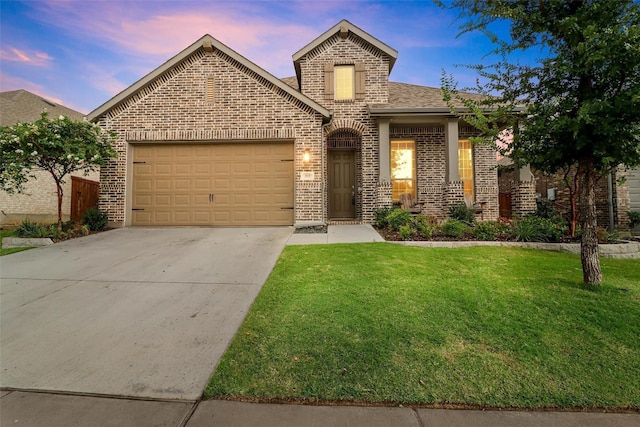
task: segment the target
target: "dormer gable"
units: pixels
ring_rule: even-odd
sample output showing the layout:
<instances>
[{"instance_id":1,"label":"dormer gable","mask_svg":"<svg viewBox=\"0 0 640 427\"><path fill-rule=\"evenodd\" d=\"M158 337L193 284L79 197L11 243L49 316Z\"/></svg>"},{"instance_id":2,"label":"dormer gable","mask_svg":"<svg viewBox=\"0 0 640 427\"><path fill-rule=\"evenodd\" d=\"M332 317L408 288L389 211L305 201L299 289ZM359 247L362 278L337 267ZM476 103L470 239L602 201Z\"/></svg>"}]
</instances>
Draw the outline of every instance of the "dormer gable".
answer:
<instances>
[{"instance_id":1,"label":"dormer gable","mask_svg":"<svg viewBox=\"0 0 640 427\"><path fill-rule=\"evenodd\" d=\"M313 55L316 50L320 49L322 45L335 36L345 39L351 35L357 38L362 48L375 54L387 57L389 66L386 78L390 74L397 58L398 52L394 49L367 33L350 22L346 20L342 20L298 51L292 55L293 60L299 87L302 87L302 82L301 61L308 57Z\"/></svg>"}]
</instances>

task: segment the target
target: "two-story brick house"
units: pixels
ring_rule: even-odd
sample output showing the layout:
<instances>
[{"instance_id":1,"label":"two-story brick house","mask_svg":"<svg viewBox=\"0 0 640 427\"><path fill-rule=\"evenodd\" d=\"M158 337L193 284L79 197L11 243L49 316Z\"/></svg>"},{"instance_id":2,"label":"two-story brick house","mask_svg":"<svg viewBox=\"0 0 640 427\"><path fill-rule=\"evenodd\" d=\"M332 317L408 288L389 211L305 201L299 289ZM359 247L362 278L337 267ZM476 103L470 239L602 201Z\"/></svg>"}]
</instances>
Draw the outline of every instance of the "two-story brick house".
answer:
<instances>
[{"instance_id":1,"label":"two-story brick house","mask_svg":"<svg viewBox=\"0 0 640 427\"><path fill-rule=\"evenodd\" d=\"M91 113L89 119L116 133L118 158L102 169L100 206L109 212L111 222L116 226L139 225L310 225L336 220L373 221L375 210L408 193L421 204L424 213L445 217L450 205L468 199L483 203L483 219L495 219L498 214L498 189L495 152L488 146L471 146L468 140L475 130L450 113L438 89L388 81L398 52L350 23L343 20L292 55L296 76L280 80L210 36L206 35Z\"/></svg>"}]
</instances>

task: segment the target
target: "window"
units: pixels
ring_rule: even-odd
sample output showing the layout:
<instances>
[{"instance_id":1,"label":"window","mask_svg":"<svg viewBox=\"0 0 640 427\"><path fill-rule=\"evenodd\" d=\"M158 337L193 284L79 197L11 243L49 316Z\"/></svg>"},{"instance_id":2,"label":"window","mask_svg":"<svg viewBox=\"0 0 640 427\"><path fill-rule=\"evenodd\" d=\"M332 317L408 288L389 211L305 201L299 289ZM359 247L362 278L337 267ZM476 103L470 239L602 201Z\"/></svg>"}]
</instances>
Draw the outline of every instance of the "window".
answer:
<instances>
[{"instance_id":1,"label":"window","mask_svg":"<svg viewBox=\"0 0 640 427\"><path fill-rule=\"evenodd\" d=\"M415 150L415 141L411 140L392 140L390 143L391 150L390 157L391 166L392 198L394 202L400 200L401 194L407 193L416 198L416 188L415 181L416 173Z\"/></svg>"},{"instance_id":2,"label":"window","mask_svg":"<svg viewBox=\"0 0 640 427\"><path fill-rule=\"evenodd\" d=\"M336 100L343 100L354 99L354 91L355 69L353 65L339 65L334 67L335 81L335 90L334 92Z\"/></svg>"},{"instance_id":3,"label":"window","mask_svg":"<svg viewBox=\"0 0 640 427\"><path fill-rule=\"evenodd\" d=\"M459 140L458 145L459 175L460 179L463 183L464 191L464 195L473 195L473 159L472 146L470 140Z\"/></svg>"}]
</instances>

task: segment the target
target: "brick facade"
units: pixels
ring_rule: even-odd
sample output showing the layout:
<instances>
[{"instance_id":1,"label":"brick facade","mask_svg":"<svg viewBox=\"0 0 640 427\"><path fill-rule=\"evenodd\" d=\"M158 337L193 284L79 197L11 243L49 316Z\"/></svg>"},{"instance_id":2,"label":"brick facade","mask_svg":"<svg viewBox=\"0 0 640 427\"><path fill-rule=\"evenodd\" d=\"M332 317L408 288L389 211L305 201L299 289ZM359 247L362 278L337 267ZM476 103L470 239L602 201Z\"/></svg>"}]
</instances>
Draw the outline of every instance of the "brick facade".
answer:
<instances>
[{"instance_id":1,"label":"brick facade","mask_svg":"<svg viewBox=\"0 0 640 427\"><path fill-rule=\"evenodd\" d=\"M320 180L323 175L321 168L322 130L322 117L307 106L218 50L211 52L199 49L178 67L153 83L144 93L131 99L120 107L110 111L99 123L118 135L115 145L119 157L102 169L100 207L109 212L110 221L115 225L125 225L127 171L131 161L128 155L132 145L151 142L160 144L259 141L294 141L296 172L295 201L295 222L322 222L322 198ZM210 76L214 77L214 101L209 103L206 98L206 81ZM302 181L298 179L302 172L314 172L315 181ZM302 155L305 150L310 150L311 162L303 164Z\"/></svg>"},{"instance_id":2,"label":"brick facade","mask_svg":"<svg viewBox=\"0 0 640 427\"><path fill-rule=\"evenodd\" d=\"M348 131L359 138L355 153L355 219L368 223L373 222L375 209L391 203L391 188L388 182L381 182L379 120L370 113L371 106L390 103L389 74L395 60L392 50L374 40L344 20L334 34L326 33L294 57L299 86L294 87L305 97L295 96L274 82L266 74L220 48L192 45L192 51L178 62L115 103L90 115L94 121L118 135L115 146L119 156L102 170L100 207L108 211L112 225L128 225L128 200L131 196L131 150L138 144L210 143L252 141L293 141L295 154L295 194L294 221L296 225L329 221L328 190L328 139L337 132ZM428 123L391 124L390 138L413 138L416 142L418 201L424 204L424 212L445 218L450 204L463 200L462 183L446 183L445 168L446 137L444 128L448 116L440 114ZM488 220L498 217L498 188L495 153L487 146L475 146L473 150L474 166L474 192L476 201L484 203L483 219ZM325 92L325 73L336 65L354 65L357 76L364 76L364 93L358 92L353 100L335 100ZM475 134L474 129L460 123L459 138L467 138ZM301 181L302 172L313 172L313 180ZM304 163L301 156L308 150L312 161ZM325 117L315 105L330 112Z\"/></svg>"}]
</instances>

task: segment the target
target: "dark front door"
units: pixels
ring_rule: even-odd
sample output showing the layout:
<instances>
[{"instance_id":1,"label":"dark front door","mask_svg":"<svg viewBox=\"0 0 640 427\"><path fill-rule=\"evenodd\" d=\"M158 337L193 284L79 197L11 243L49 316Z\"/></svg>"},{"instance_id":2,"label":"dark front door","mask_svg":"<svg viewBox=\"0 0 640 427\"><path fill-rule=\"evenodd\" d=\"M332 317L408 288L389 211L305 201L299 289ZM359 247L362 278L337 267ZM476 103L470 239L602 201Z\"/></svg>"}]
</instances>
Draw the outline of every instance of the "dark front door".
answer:
<instances>
[{"instance_id":1,"label":"dark front door","mask_svg":"<svg viewBox=\"0 0 640 427\"><path fill-rule=\"evenodd\" d=\"M345 218L355 218L355 151L329 151L329 217L334 219Z\"/></svg>"}]
</instances>

